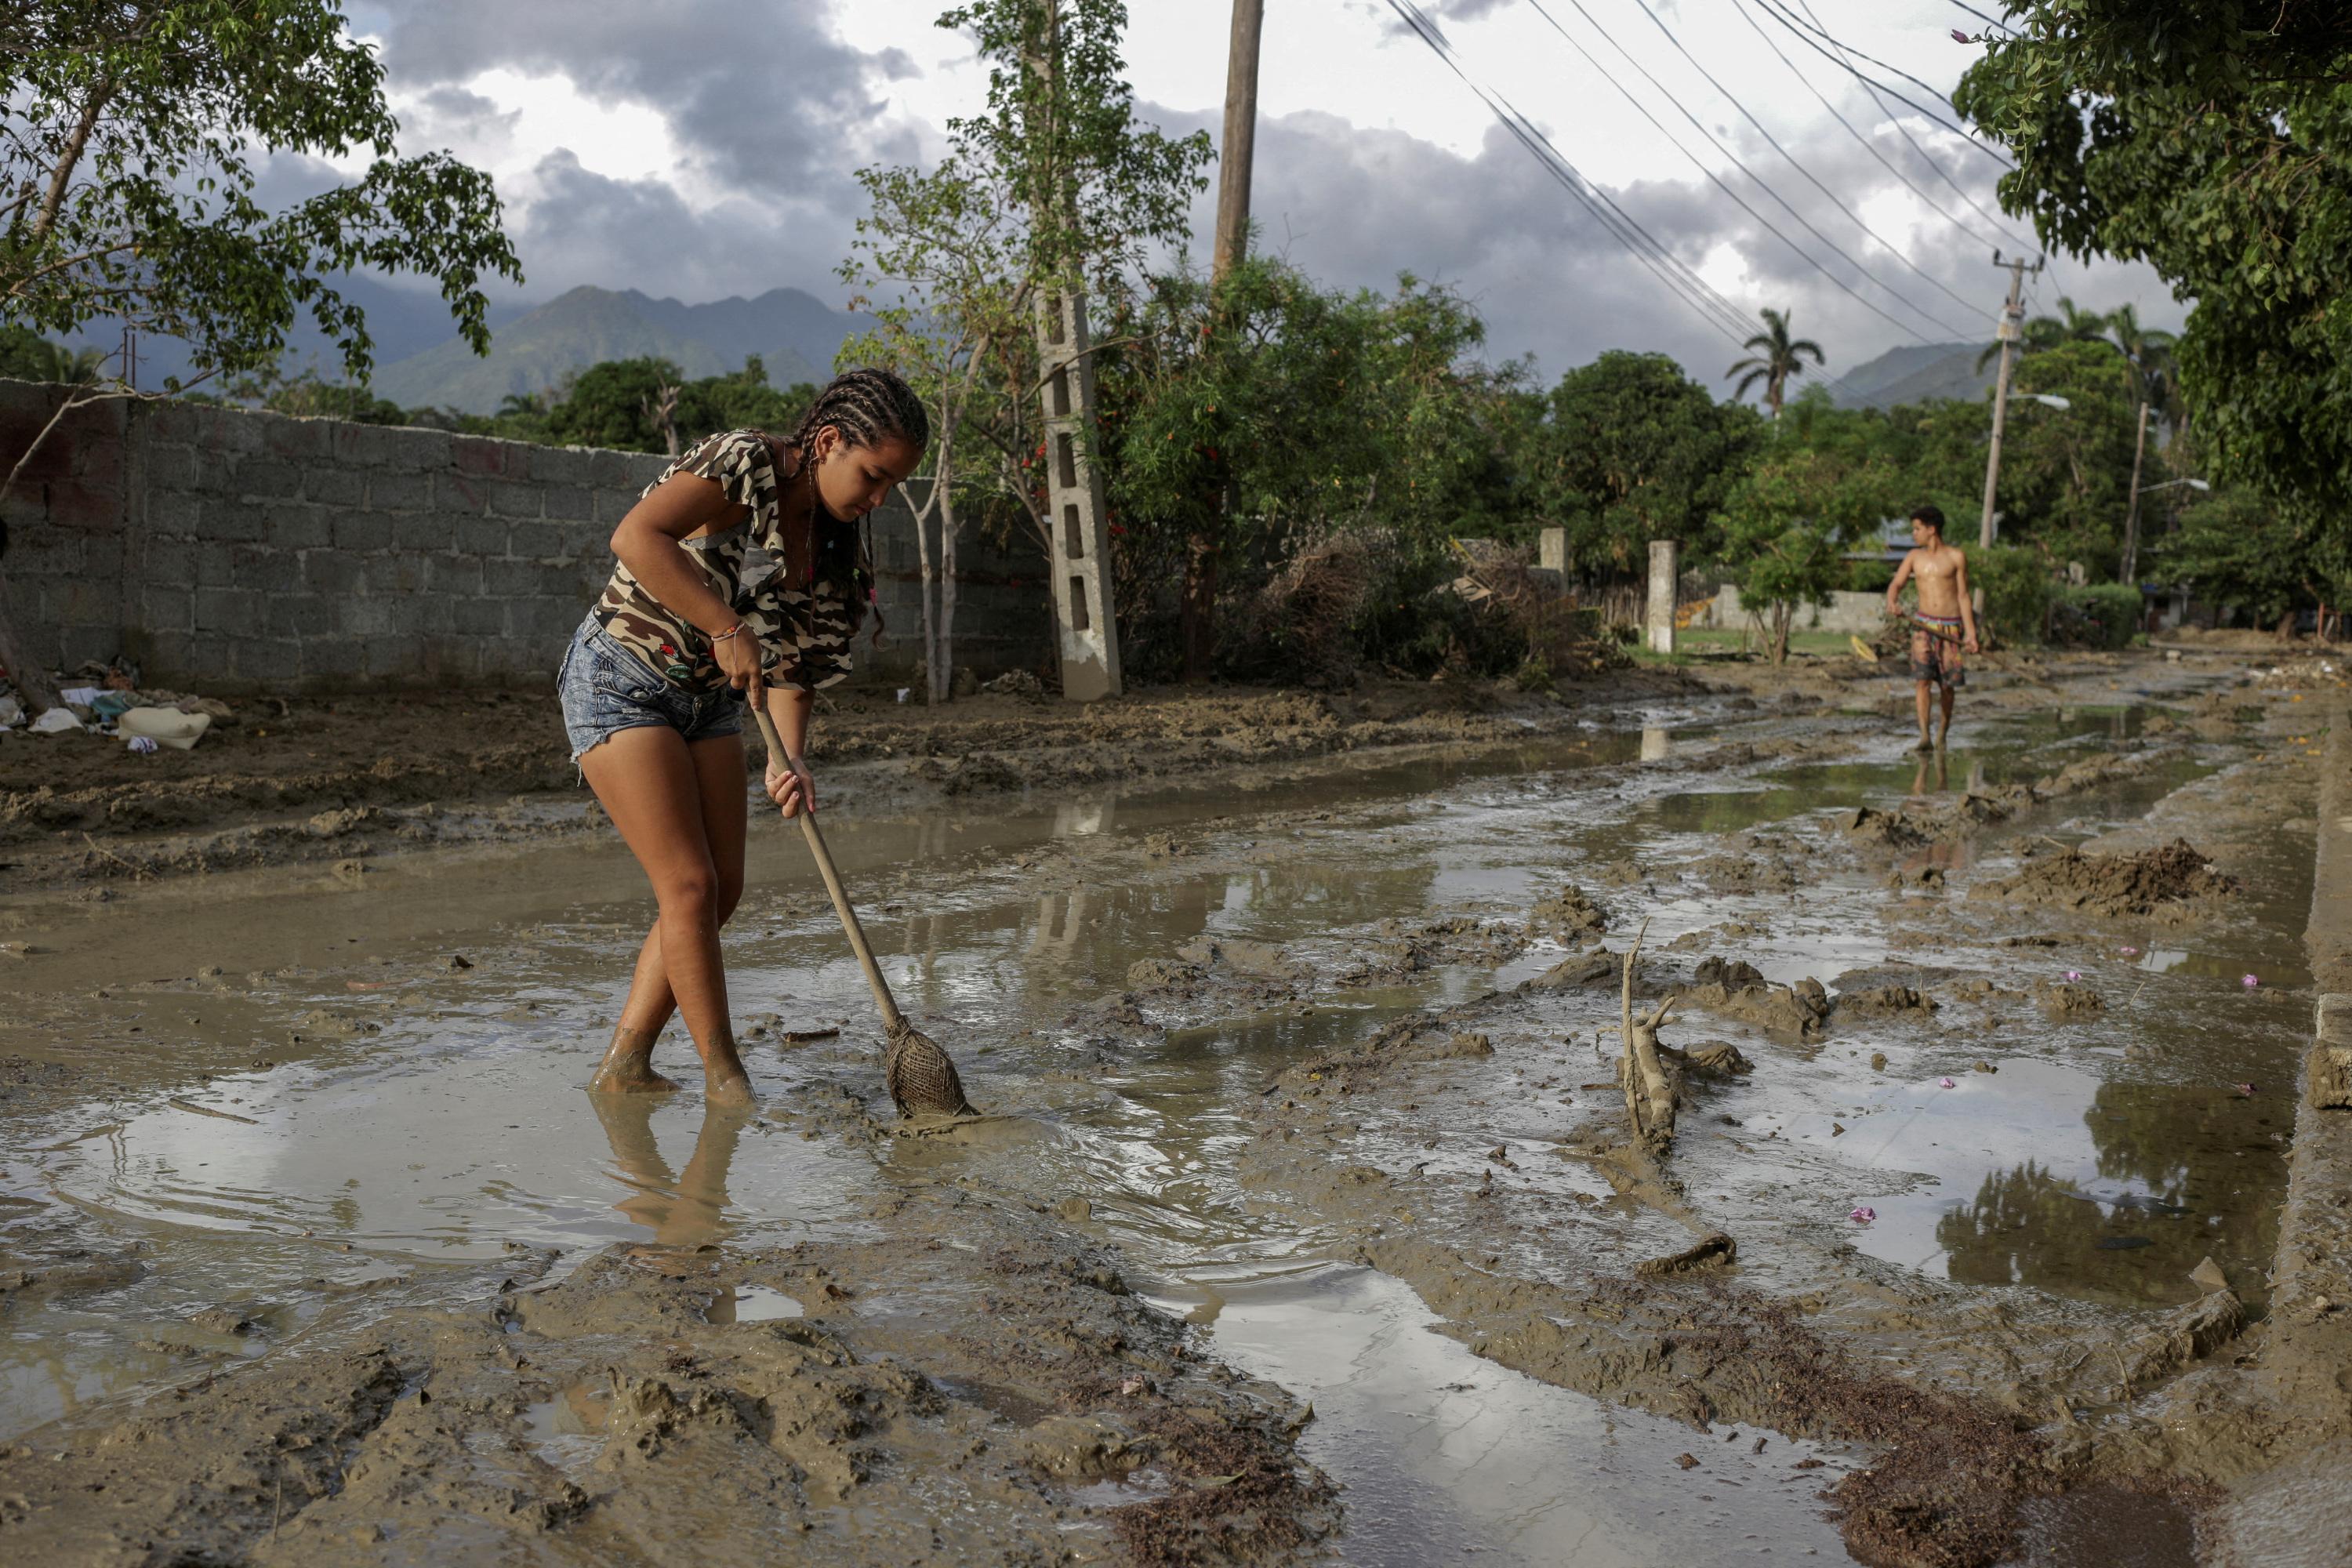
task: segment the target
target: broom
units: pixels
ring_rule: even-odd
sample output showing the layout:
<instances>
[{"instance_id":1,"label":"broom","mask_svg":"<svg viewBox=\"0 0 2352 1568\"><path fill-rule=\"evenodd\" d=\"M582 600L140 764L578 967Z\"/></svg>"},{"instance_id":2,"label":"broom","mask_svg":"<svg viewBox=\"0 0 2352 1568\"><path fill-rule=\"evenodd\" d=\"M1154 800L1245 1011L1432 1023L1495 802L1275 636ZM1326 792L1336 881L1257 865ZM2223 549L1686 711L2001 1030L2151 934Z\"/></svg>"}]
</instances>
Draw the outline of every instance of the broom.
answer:
<instances>
[{"instance_id":1,"label":"broom","mask_svg":"<svg viewBox=\"0 0 2352 1568\"><path fill-rule=\"evenodd\" d=\"M966 1097L954 1062L936 1042L910 1024L898 1008L869 946L812 812L804 808L797 815L805 838L847 937L866 978L885 1023L887 1042L883 1060L886 1086L901 1116L934 1115L955 1116L978 1114ZM772 719L761 707L753 710L771 758L782 766L785 752Z\"/></svg>"}]
</instances>

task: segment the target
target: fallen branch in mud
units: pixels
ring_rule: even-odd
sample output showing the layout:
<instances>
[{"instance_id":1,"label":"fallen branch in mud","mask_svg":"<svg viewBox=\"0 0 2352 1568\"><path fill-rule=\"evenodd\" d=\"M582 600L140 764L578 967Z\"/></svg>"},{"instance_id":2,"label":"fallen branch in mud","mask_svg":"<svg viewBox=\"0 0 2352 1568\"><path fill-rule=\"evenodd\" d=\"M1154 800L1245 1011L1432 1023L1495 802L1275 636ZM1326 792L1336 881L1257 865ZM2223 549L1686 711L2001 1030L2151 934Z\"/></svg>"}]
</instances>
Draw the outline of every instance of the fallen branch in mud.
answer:
<instances>
[{"instance_id":1,"label":"fallen branch in mud","mask_svg":"<svg viewBox=\"0 0 2352 1568\"><path fill-rule=\"evenodd\" d=\"M1619 1065L1619 1079L1624 1092L1633 1132L1654 1153L1662 1153L1671 1145L1679 1088L1661 1058L1657 1035L1676 998L1671 994L1644 1017L1636 1020L1633 1011L1632 997L1634 970L1649 922L1646 918L1625 955L1621 993L1621 1037L1623 1047Z\"/></svg>"}]
</instances>

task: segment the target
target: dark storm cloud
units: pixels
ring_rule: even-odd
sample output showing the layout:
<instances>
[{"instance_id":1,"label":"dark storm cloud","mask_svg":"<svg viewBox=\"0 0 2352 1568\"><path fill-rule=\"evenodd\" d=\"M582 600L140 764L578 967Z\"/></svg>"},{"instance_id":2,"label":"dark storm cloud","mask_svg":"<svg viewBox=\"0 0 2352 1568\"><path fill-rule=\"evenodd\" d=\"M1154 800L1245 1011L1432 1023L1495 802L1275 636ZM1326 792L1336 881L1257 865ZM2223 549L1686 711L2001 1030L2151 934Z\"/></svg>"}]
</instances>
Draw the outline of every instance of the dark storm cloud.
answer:
<instances>
[{"instance_id":1,"label":"dark storm cloud","mask_svg":"<svg viewBox=\"0 0 2352 1568\"><path fill-rule=\"evenodd\" d=\"M814 194L837 203L850 192L847 133L881 112L873 85L915 73L903 51L866 54L842 42L830 28L828 0L688 0L652 5L584 5L573 0L406 0L386 12L383 58L392 84L408 91L466 82L485 69L504 67L530 75L561 73L588 95L649 105L667 115L677 136L719 182L751 195Z\"/></svg>"}]
</instances>

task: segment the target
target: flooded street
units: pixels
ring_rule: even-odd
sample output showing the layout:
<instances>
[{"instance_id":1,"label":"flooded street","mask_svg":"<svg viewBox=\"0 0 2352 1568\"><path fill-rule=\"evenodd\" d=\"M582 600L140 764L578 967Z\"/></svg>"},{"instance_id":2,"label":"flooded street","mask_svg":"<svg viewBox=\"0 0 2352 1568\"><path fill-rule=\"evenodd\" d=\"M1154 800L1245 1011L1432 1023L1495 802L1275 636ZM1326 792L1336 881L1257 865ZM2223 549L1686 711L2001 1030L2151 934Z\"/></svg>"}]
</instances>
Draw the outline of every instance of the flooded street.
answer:
<instances>
[{"instance_id":1,"label":"flooded street","mask_svg":"<svg viewBox=\"0 0 2352 1568\"><path fill-rule=\"evenodd\" d=\"M982 1120L918 1136L889 1121L867 993L794 834L755 821L748 891L726 938L732 1002L761 1110L707 1113L699 1091L602 1104L583 1094L650 910L633 862L612 842L409 858L290 894L224 879L109 906L41 907L0 1051L40 1035L88 1087L9 1121L0 1205L9 1255L45 1279L7 1298L0 1440L43 1451L135 1398L246 1363L354 1352L399 1312L530 1317L619 1258L655 1258L673 1282L723 1273L696 1310L713 1331L796 1331L827 1314L942 1331L939 1307L877 1279L836 1292L767 1263L798 1247L969 1247L940 1221L975 1205L1115 1258L1121 1312L1152 1306L1193 1326L1192 1350L1296 1400L1296 1457L1337 1487L1339 1562L1665 1564L1848 1555L1822 1493L1880 1450L1850 1432L1785 1430L1727 1400L1698 1412L1503 1345L1495 1295L1433 1285L1436 1252L1575 1293L1717 1229L1737 1237L1739 1287L1800 1301L1864 1362L1990 1396L2109 1342L2199 1299L2205 1259L2258 1311L2285 1173L2294 1060L2308 1033L2309 807L2232 827L2241 894L2210 918L2103 916L1971 896L2074 845L2169 828L2245 766L2255 742L2193 736L2126 691L2110 704L1964 719L1949 758L1915 756L1874 717L1694 701L1506 748L1321 762L1204 791L1140 788L915 821L843 816L828 834L901 1005L956 1057ZM1646 919L1642 994L1691 987L1700 960L1749 964L1767 989L1820 981L1826 1025L1791 1031L1728 1003L1678 1012L1669 1040L1737 1047L1753 1072L1694 1089L1675 1149L1675 1194L1646 1197L1574 1150L1600 1119L1624 1116L1614 1076L1617 972L1576 989L1520 988L1600 940L1614 959ZM1984 798L2114 752L2146 765L1943 841L1870 854L1847 841L1853 812ZM504 1416L529 1462L594 1493L621 1382L551 1386ZM1170 1475L1107 1462L1054 1482L1070 1551L1095 1554L1117 1510L1168 1493ZM1492 1041L1339 1095L1341 1068L1307 1069L1420 1018ZM2110 1526L2073 1502L2033 1515L2022 1561L2065 1563ZM2058 1380L2079 1419L2120 1412L2145 1385ZM2131 1563L2191 1561L2184 1512L2147 1526ZM1047 1419L952 1370L932 1380L1024 1428ZM1599 912L1582 931L1542 912L1571 883ZM656 1064L691 1060L674 1024Z\"/></svg>"}]
</instances>

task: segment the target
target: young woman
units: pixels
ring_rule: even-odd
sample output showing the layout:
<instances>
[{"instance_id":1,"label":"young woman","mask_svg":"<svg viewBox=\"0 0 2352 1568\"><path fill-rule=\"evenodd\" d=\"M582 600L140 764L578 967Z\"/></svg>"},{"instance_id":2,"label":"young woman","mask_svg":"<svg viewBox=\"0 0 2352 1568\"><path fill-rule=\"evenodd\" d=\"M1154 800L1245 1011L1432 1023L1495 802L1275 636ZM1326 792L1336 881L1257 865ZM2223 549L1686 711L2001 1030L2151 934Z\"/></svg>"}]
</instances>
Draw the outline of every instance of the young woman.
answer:
<instances>
[{"instance_id":1,"label":"young woman","mask_svg":"<svg viewBox=\"0 0 2352 1568\"><path fill-rule=\"evenodd\" d=\"M701 1059L711 1100L749 1105L751 1089L732 1034L718 934L742 891L748 805L741 734L744 702L764 703L788 755L769 758L764 787L787 818L817 805L803 752L814 693L850 672L850 644L870 600L873 569L857 524L916 468L929 436L925 410L904 382L887 371L860 369L825 386L789 438L745 429L710 437L672 464L624 518L610 541L620 563L567 651L557 679L573 759L649 878L658 906L611 1045L590 1086L600 1093L675 1089L649 1063L653 1044L674 1012L682 1013ZM768 558L760 573L745 568L751 545Z\"/></svg>"}]
</instances>

